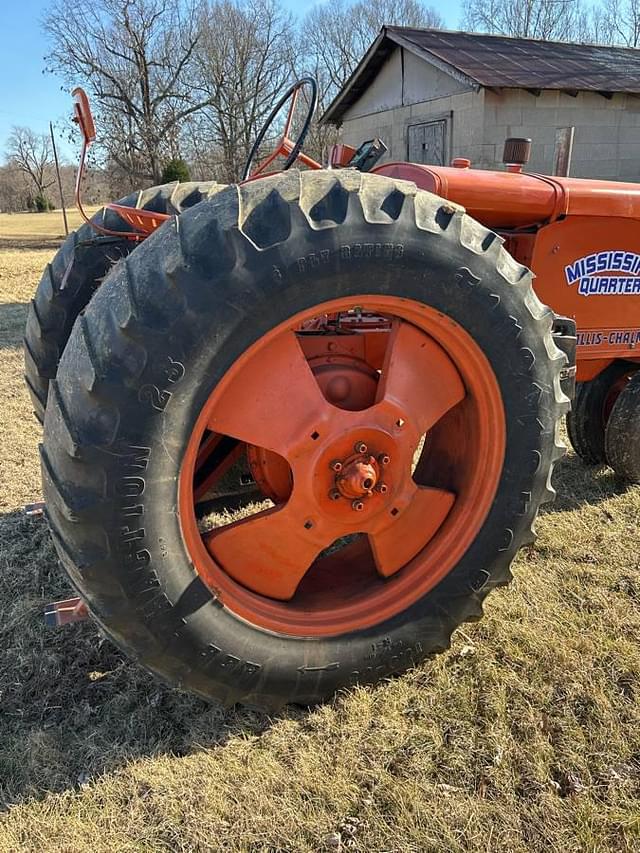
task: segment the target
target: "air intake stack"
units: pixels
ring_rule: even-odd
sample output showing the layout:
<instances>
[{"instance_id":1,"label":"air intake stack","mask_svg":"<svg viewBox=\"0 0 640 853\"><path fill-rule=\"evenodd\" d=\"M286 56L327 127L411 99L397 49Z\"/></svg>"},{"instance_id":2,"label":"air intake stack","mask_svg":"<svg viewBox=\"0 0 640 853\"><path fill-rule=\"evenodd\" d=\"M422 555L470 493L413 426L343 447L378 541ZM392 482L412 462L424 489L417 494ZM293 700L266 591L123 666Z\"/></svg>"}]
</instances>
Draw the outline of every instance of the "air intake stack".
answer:
<instances>
[{"instance_id":1,"label":"air intake stack","mask_svg":"<svg viewBox=\"0 0 640 853\"><path fill-rule=\"evenodd\" d=\"M506 138L503 153L503 163L507 166L507 171L519 173L523 171L523 167L529 162L531 151L531 139L527 138Z\"/></svg>"}]
</instances>

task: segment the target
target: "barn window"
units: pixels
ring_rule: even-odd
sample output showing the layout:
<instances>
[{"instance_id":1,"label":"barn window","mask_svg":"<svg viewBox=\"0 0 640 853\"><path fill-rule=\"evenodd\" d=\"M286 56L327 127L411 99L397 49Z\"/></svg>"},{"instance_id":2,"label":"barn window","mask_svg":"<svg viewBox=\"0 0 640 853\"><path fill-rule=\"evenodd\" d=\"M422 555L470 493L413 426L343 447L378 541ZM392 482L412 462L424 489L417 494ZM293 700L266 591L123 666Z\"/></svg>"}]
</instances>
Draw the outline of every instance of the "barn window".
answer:
<instances>
[{"instance_id":1,"label":"barn window","mask_svg":"<svg viewBox=\"0 0 640 853\"><path fill-rule=\"evenodd\" d=\"M447 161L446 151L447 141L447 119L441 119L433 121L408 126L408 161L416 163L439 165L444 165Z\"/></svg>"}]
</instances>

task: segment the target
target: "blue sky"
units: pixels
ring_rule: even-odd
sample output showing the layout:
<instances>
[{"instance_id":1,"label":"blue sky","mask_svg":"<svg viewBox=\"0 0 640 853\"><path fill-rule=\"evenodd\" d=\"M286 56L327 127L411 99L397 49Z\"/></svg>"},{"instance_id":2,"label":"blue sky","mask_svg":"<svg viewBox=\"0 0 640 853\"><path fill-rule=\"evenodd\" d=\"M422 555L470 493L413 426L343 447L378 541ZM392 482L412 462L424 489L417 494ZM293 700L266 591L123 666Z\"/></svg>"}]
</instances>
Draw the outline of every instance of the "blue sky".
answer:
<instances>
[{"instance_id":1,"label":"blue sky","mask_svg":"<svg viewBox=\"0 0 640 853\"><path fill-rule=\"evenodd\" d=\"M13 125L27 126L39 132L48 131L48 122L62 120L71 115L71 100L69 94L52 75L43 74L43 57L48 49L39 23L50 0L0 0L0 26L2 34L2 50L0 54L0 78L2 85L0 92L0 161L2 161L7 137ZM460 0L449 0L445 3L431 0L432 5L438 8L450 29L458 26ZM318 0L283 0L284 4L297 14L302 14ZM72 2L70 2L70 25L72 26ZM61 142L62 153L67 153L66 146Z\"/></svg>"}]
</instances>

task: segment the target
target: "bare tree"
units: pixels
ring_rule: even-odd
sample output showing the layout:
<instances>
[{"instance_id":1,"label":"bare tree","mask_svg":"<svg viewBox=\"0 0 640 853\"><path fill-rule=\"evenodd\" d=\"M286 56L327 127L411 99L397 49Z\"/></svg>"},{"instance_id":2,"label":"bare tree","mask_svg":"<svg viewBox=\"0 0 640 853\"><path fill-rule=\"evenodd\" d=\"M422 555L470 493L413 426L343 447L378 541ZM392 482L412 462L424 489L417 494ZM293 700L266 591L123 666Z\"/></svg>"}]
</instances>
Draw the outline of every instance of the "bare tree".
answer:
<instances>
[{"instance_id":1,"label":"bare tree","mask_svg":"<svg viewBox=\"0 0 640 853\"><path fill-rule=\"evenodd\" d=\"M588 15L579 0L464 0L462 27L475 31L502 34L512 36L567 41L586 36L584 23Z\"/></svg>"},{"instance_id":2,"label":"bare tree","mask_svg":"<svg viewBox=\"0 0 640 853\"><path fill-rule=\"evenodd\" d=\"M375 3L358 0L354 4L343 0L332 0L330 2L314 6L304 19L299 36L300 40L298 51L301 68L315 72L321 84L321 105L326 106L348 79L384 25L442 28L444 21L435 9L417 0L379 0Z\"/></svg>"},{"instance_id":3,"label":"bare tree","mask_svg":"<svg viewBox=\"0 0 640 853\"><path fill-rule=\"evenodd\" d=\"M92 95L98 126L101 157L93 165L122 176L117 181L140 185L141 179L159 181L164 161L183 155L192 165L194 175L230 180L237 179L254 138L277 98L294 78L308 72L319 78L321 111L342 86L385 23L421 27L443 25L439 14L418 0L380 0L375 7L363 1L336 0L313 9L298 31L291 15L282 8L281 0L103 0L99 5L90 0L54 0L43 24L50 41L49 69L71 84L85 84ZM327 131L314 127L308 144L319 159ZM69 9L73 8L73 26L69 26Z\"/></svg>"},{"instance_id":4,"label":"bare tree","mask_svg":"<svg viewBox=\"0 0 640 853\"><path fill-rule=\"evenodd\" d=\"M322 114L331 101L346 82L379 34L383 25L390 25L423 28L442 28L444 24L442 17L434 8L418 0L381 0L374 4L359 0L331 0L329 2L314 6L300 24L296 53L296 76L311 74L317 79L319 86L319 104L318 115ZM331 125L320 125L316 122L312 127L304 149L318 160L322 160L330 145L337 140L337 129Z\"/></svg>"},{"instance_id":5,"label":"bare tree","mask_svg":"<svg viewBox=\"0 0 640 853\"><path fill-rule=\"evenodd\" d=\"M600 24L596 39L602 43L619 45L636 48L640 45L640 0L605 0L603 8L594 8L593 13L594 22Z\"/></svg>"},{"instance_id":6,"label":"bare tree","mask_svg":"<svg viewBox=\"0 0 640 853\"><path fill-rule=\"evenodd\" d=\"M31 209L34 205L34 187L32 182L14 163L10 162L0 168L0 212L16 212Z\"/></svg>"},{"instance_id":7,"label":"bare tree","mask_svg":"<svg viewBox=\"0 0 640 853\"><path fill-rule=\"evenodd\" d=\"M217 177L223 180L237 180L244 162L261 125L286 86L291 82L295 36L293 20L275 0L210 0L201 6L199 22L201 37L196 54L198 95L206 105L194 116L189 128L192 140L191 159L201 160L205 151L216 162Z\"/></svg>"},{"instance_id":8,"label":"bare tree","mask_svg":"<svg viewBox=\"0 0 640 853\"><path fill-rule=\"evenodd\" d=\"M52 46L48 58L49 68L71 84L87 83L94 100L100 133L99 140L107 157L133 178L159 181L164 160L177 155L183 123L206 104L207 97L195 98L190 84L193 57L198 41L197 15L193 0L103 0L99 3L89 0L55 0L44 19L44 28Z\"/></svg>"},{"instance_id":9,"label":"bare tree","mask_svg":"<svg viewBox=\"0 0 640 853\"><path fill-rule=\"evenodd\" d=\"M50 138L47 134L38 134L26 127L13 127L7 143L6 156L9 165L27 177L33 188L34 194L44 200L46 191L55 181L55 175L53 171L53 155Z\"/></svg>"}]
</instances>

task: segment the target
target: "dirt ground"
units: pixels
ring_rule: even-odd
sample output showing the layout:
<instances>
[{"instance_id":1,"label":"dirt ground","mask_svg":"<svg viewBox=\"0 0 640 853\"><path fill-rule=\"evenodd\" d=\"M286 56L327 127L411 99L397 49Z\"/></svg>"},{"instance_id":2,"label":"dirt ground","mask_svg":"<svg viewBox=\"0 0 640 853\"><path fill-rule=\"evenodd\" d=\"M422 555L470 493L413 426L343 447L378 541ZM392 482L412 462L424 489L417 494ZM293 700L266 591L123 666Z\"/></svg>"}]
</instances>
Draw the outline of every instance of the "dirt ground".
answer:
<instances>
[{"instance_id":1,"label":"dirt ground","mask_svg":"<svg viewBox=\"0 0 640 853\"><path fill-rule=\"evenodd\" d=\"M391 682L339 696L332 704L311 711L291 710L274 719L243 708L228 712L160 685L123 656L88 623L53 632L43 627L43 604L71 593L54 553L44 521L23 516L22 505L39 497L38 429L22 380L21 338L27 304L62 231L59 215L0 216L0 621L0 851L114 851L292 851L497 851L563 851L636 851L640 849L640 488L623 488L608 470L588 471L572 455L560 464L554 481L560 498L538 521L539 542L518 556L513 586L492 595L483 621L456 632L451 651Z\"/></svg>"}]
</instances>

